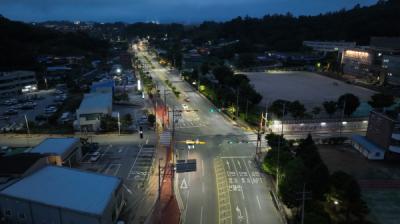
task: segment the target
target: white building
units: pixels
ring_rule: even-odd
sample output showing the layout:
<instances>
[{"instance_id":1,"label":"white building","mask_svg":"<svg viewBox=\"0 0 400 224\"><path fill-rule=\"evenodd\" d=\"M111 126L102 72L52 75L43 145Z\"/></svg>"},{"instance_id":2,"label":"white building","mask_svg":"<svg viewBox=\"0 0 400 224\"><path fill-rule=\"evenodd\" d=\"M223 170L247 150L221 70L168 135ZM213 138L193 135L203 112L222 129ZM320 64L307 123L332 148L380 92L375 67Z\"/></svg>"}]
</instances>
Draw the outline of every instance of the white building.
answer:
<instances>
[{"instance_id":1,"label":"white building","mask_svg":"<svg viewBox=\"0 0 400 224\"><path fill-rule=\"evenodd\" d=\"M100 126L101 118L107 115L112 115L112 92L110 91L108 92L96 92L85 94L79 108L76 112L76 116L77 120L74 123L74 127L78 130L83 132L88 131L96 131L100 130Z\"/></svg>"},{"instance_id":2,"label":"white building","mask_svg":"<svg viewBox=\"0 0 400 224\"><path fill-rule=\"evenodd\" d=\"M79 138L47 138L38 145L31 150L32 153L37 153L49 155L49 159L51 163L56 164L60 166L63 165L71 167L74 164L78 164L82 157L81 143Z\"/></svg>"},{"instance_id":3,"label":"white building","mask_svg":"<svg viewBox=\"0 0 400 224\"><path fill-rule=\"evenodd\" d=\"M356 46L356 42L352 42L336 41L333 42L329 41L303 41L303 45L311 48L315 51L324 52L334 52L339 51L337 52L342 52L346 49L350 48L354 48Z\"/></svg>"},{"instance_id":4,"label":"white building","mask_svg":"<svg viewBox=\"0 0 400 224\"><path fill-rule=\"evenodd\" d=\"M69 224L73 223L80 224L109 224L116 223L124 203L124 197L122 189L122 183L121 178L56 166L47 166L23 178L0 191L0 211L8 223L17 223L32 224L36 223L45 224Z\"/></svg>"},{"instance_id":5,"label":"white building","mask_svg":"<svg viewBox=\"0 0 400 224\"><path fill-rule=\"evenodd\" d=\"M26 71L20 70L22 71L0 72L0 97L14 96L19 93L24 92L28 92L37 90L37 83L35 75L35 72L31 71Z\"/></svg>"}]
</instances>

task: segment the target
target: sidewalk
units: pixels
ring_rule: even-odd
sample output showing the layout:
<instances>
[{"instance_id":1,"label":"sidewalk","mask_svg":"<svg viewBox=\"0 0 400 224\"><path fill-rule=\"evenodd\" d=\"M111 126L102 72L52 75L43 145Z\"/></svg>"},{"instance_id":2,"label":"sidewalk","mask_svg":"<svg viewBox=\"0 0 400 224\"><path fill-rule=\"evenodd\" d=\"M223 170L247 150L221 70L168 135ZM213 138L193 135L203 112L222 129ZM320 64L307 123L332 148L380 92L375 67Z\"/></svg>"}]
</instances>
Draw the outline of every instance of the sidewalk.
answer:
<instances>
[{"instance_id":1,"label":"sidewalk","mask_svg":"<svg viewBox=\"0 0 400 224\"><path fill-rule=\"evenodd\" d=\"M152 214L147 223L168 224L180 224L180 210L175 196L172 188L173 186L171 181L172 181L171 175L173 175L172 167L169 165L167 165L162 179L161 190L161 195L160 200L157 201Z\"/></svg>"}]
</instances>

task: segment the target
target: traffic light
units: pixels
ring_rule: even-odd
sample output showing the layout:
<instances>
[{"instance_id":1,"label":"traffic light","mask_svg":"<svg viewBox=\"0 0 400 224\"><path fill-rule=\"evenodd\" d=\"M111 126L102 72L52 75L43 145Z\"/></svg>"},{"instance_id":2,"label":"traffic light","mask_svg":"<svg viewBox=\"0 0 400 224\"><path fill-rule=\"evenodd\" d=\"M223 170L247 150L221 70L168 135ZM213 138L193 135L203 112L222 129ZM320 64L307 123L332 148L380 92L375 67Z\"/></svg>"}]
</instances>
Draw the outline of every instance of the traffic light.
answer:
<instances>
[{"instance_id":1,"label":"traffic light","mask_svg":"<svg viewBox=\"0 0 400 224\"><path fill-rule=\"evenodd\" d=\"M143 139L143 129L141 125L139 128L139 130L140 138Z\"/></svg>"}]
</instances>

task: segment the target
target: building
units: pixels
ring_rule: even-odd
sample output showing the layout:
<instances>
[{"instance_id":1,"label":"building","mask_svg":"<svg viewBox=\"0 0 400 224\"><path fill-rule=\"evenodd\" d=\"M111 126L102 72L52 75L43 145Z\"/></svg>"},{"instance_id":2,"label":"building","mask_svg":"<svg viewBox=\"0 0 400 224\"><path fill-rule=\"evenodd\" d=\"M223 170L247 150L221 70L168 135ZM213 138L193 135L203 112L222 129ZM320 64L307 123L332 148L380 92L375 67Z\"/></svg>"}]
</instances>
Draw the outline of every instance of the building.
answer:
<instances>
[{"instance_id":1,"label":"building","mask_svg":"<svg viewBox=\"0 0 400 224\"><path fill-rule=\"evenodd\" d=\"M350 75L360 76L364 77L369 75L372 76L373 74L373 66L375 58L374 57L374 53L371 49L365 48L354 48L350 49L347 49L343 51L341 63L343 68L343 72L346 74L352 74Z\"/></svg>"},{"instance_id":2,"label":"building","mask_svg":"<svg viewBox=\"0 0 400 224\"><path fill-rule=\"evenodd\" d=\"M14 96L21 93L35 91L37 90L37 82L35 74L35 72L31 71L27 71L19 70L21 71L0 72L0 97L3 97Z\"/></svg>"},{"instance_id":3,"label":"building","mask_svg":"<svg viewBox=\"0 0 400 224\"><path fill-rule=\"evenodd\" d=\"M85 94L79 108L76 112L76 116L77 120L74 123L74 127L78 130L83 131L99 131L100 129L101 118L107 115L112 115L112 92L95 92L93 93Z\"/></svg>"},{"instance_id":4,"label":"building","mask_svg":"<svg viewBox=\"0 0 400 224\"><path fill-rule=\"evenodd\" d=\"M91 86L91 92L110 92L114 93L115 89L115 81L113 80L104 80L97 82L93 82Z\"/></svg>"},{"instance_id":5,"label":"building","mask_svg":"<svg viewBox=\"0 0 400 224\"><path fill-rule=\"evenodd\" d=\"M373 111L370 114L366 136L353 135L352 139L352 143L354 147L365 155L368 159L400 159L400 121L399 117L391 117L384 113Z\"/></svg>"},{"instance_id":6,"label":"building","mask_svg":"<svg viewBox=\"0 0 400 224\"><path fill-rule=\"evenodd\" d=\"M37 153L41 154L48 155L50 162L59 166L63 165L71 167L72 165L77 164L81 161L82 156L81 143L79 138L47 138L38 145L31 150L32 153Z\"/></svg>"},{"instance_id":7,"label":"building","mask_svg":"<svg viewBox=\"0 0 400 224\"><path fill-rule=\"evenodd\" d=\"M329 41L303 41L303 46L305 46L309 47L313 49L313 51L322 52L342 52L346 49L353 48L356 46L356 42L335 41L334 42L330 41Z\"/></svg>"},{"instance_id":8,"label":"building","mask_svg":"<svg viewBox=\"0 0 400 224\"><path fill-rule=\"evenodd\" d=\"M372 49L373 48L382 52L386 54L393 54L400 53L400 37L371 37L370 41L370 45Z\"/></svg>"},{"instance_id":9,"label":"building","mask_svg":"<svg viewBox=\"0 0 400 224\"><path fill-rule=\"evenodd\" d=\"M49 66L51 67L47 67L45 76L44 77L46 80L47 83L47 80L52 81L57 81L65 79L72 71L72 68L67 66Z\"/></svg>"},{"instance_id":10,"label":"building","mask_svg":"<svg viewBox=\"0 0 400 224\"><path fill-rule=\"evenodd\" d=\"M400 55L384 55L383 58L382 68L383 68L386 74L386 84L392 85L395 86L399 86L400 84Z\"/></svg>"},{"instance_id":11,"label":"building","mask_svg":"<svg viewBox=\"0 0 400 224\"><path fill-rule=\"evenodd\" d=\"M46 166L14 183L0 191L0 210L3 216L8 222L13 223L36 224L69 224L73 223L80 224L109 224L116 223L124 203L124 197L122 189L122 182L120 178L63 167L55 166Z\"/></svg>"}]
</instances>

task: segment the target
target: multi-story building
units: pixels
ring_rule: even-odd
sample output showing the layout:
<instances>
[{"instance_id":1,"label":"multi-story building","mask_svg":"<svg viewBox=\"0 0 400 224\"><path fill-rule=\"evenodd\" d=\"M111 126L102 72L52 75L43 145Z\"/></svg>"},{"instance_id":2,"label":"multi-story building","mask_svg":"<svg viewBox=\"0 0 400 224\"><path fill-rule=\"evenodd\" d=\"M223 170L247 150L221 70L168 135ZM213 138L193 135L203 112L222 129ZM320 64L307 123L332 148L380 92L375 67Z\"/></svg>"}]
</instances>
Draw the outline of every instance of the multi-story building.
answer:
<instances>
[{"instance_id":1,"label":"multi-story building","mask_svg":"<svg viewBox=\"0 0 400 224\"><path fill-rule=\"evenodd\" d=\"M356 46L356 42L335 41L334 42L330 41L303 41L303 45L311 48L315 51L322 52L342 52L346 49L350 48L354 48Z\"/></svg>"},{"instance_id":2,"label":"multi-story building","mask_svg":"<svg viewBox=\"0 0 400 224\"><path fill-rule=\"evenodd\" d=\"M386 83L390 85L399 86L400 84L400 55L384 55L383 58L382 67L386 74Z\"/></svg>"},{"instance_id":3,"label":"multi-story building","mask_svg":"<svg viewBox=\"0 0 400 224\"><path fill-rule=\"evenodd\" d=\"M35 91L37 90L37 83L36 79L35 72L31 71L24 71L23 70L19 71L1 72L0 73L0 97L14 96L19 93Z\"/></svg>"},{"instance_id":4,"label":"multi-story building","mask_svg":"<svg viewBox=\"0 0 400 224\"><path fill-rule=\"evenodd\" d=\"M112 115L112 92L111 90L108 92L96 92L85 94L79 108L76 112L76 116L77 120L74 123L75 129L79 130L83 132L87 131L89 132L96 131L100 131L101 118L107 115Z\"/></svg>"},{"instance_id":5,"label":"multi-story building","mask_svg":"<svg viewBox=\"0 0 400 224\"><path fill-rule=\"evenodd\" d=\"M369 118L368 127L366 136L354 135L352 138L353 142L353 146L369 159L400 159L400 116L392 117L382 112L372 111Z\"/></svg>"}]
</instances>

